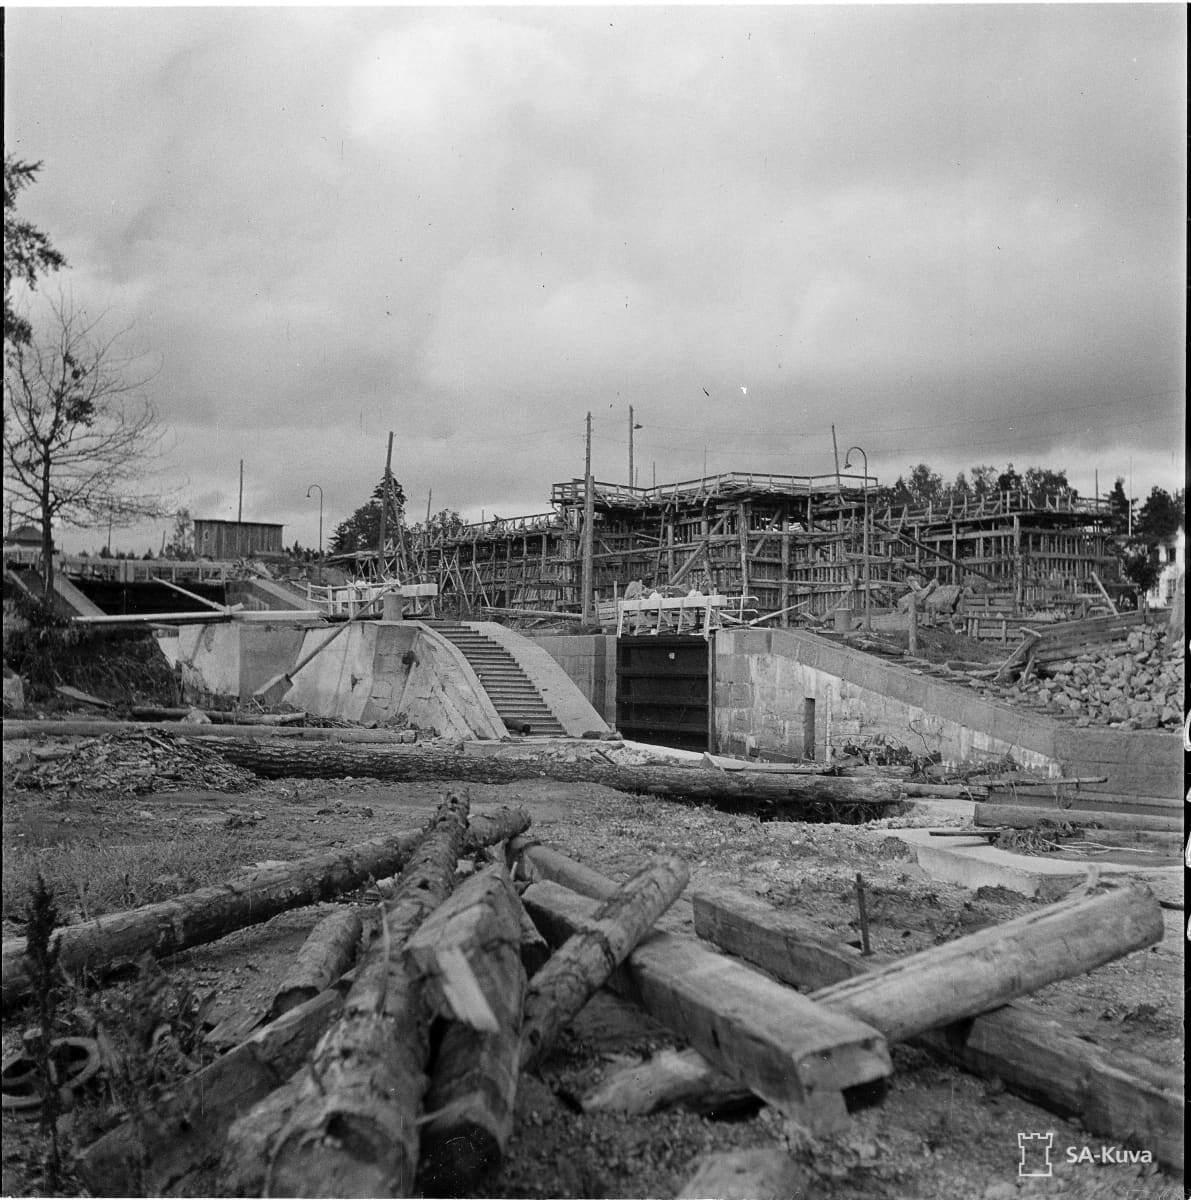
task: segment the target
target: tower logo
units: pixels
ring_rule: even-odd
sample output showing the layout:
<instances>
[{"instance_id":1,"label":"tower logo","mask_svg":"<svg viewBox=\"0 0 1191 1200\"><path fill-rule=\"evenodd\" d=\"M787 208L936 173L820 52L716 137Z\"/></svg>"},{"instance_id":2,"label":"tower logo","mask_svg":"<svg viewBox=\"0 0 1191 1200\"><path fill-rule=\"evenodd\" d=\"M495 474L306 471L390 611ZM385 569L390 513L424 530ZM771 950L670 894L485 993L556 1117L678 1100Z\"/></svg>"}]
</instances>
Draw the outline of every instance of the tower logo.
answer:
<instances>
[{"instance_id":1,"label":"tower logo","mask_svg":"<svg viewBox=\"0 0 1191 1200\"><path fill-rule=\"evenodd\" d=\"M1020 1156L1018 1171L1019 1177L1052 1177L1052 1165L1050 1157L1054 1139L1054 1132L1018 1132Z\"/></svg>"}]
</instances>

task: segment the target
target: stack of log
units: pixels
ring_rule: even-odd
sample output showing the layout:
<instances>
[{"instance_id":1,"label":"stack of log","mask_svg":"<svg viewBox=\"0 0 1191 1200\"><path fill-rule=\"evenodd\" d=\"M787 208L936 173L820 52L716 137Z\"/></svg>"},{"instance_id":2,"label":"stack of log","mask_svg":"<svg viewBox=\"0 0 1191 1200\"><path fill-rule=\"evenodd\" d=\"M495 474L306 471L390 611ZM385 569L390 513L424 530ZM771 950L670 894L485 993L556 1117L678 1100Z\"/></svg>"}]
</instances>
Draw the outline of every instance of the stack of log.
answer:
<instances>
[{"instance_id":1,"label":"stack of log","mask_svg":"<svg viewBox=\"0 0 1191 1200\"><path fill-rule=\"evenodd\" d=\"M87 1148L78 1168L94 1194L173 1191L217 1165L224 1194L322 1196L468 1195L498 1168L512 1135L519 1078L541 1064L556 1038L599 987L607 986L645 1009L691 1047L605 1081L584 1106L641 1112L663 1103L746 1096L768 1104L791 1123L819 1134L847 1126L849 1109L878 1100L892 1071L889 1042L918 1038L967 1070L1000 1076L1007 1085L1114 1136L1140 1113L1173 1155L1182 1102L1166 1076L1106 1056L1015 1003L1019 996L1156 942L1163 935L1160 909L1150 892L1128 888L1068 901L896 962L868 959L809 932L795 918L739 894L702 889L692 897L698 939L653 927L689 882L682 861L659 857L619 884L526 837L528 817L517 809L472 816L466 798L449 794L426 829L268 872L160 906L62 931L63 959L74 968L103 966L143 952L172 953L295 904L354 890L372 877L379 904L338 908L316 926L276 991L269 1019L238 1045ZM5 945L4 1001L18 1000L25 985L16 948ZM712 1181L724 1163L699 1162L684 1194L723 1194ZM763 1155L748 1168L765 1171L766 1190L790 1183L782 1156Z\"/></svg>"}]
</instances>

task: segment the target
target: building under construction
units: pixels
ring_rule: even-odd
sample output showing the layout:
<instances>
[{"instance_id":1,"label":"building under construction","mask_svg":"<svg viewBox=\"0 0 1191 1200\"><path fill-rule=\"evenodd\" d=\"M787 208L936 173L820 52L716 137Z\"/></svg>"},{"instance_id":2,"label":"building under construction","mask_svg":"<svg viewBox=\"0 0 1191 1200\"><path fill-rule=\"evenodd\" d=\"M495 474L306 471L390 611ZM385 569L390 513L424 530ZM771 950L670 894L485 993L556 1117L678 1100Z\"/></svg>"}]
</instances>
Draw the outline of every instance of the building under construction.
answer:
<instances>
[{"instance_id":1,"label":"building under construction","mask_svg":"<svg viewBox=\"0 0 1191 1200\"><path fill-rule=\"evenodd\" d=\"M670 588L744 596L749 609L787 624L801 616L822 617L836 609L861 604L867 586L874 606L891 604L906 591L908 578L971 587L974 592L995 594L1011 612L1073 604L1119 584L1117 562L1111 551L1108 504L1080 498L1068 490L1031 494L1023 490L998 492L941 505L892 505L890 491L859 475L798 476L736 472L646 488L594 482L589 490L580 478L552 486L550 512L447 529L416 529L406 535L396 566L403 575L438 584L441 597L467 611L485 608L582 612L585 581L589 576L594 603L614 600L635 580L649 590Z\"/></svg>"}]
</instances>

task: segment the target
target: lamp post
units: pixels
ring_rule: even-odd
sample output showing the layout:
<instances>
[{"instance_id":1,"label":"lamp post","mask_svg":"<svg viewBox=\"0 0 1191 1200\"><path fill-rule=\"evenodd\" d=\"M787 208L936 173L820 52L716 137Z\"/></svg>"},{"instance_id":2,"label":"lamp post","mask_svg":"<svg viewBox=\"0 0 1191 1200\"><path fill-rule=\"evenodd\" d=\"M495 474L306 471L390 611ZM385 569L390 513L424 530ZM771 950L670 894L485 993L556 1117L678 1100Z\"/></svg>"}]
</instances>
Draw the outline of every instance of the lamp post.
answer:
<instances>
[{"instance_id":1,"label":"lamp post","mask_svg":"<svg viewBox=\"0 0 1191 1200\"><path fill-rule=\"evenodd\" d=\"M851 446L846 453L844 468L850 470L850 455L854 449L862 456L864 473L863 508L863 575L865 591L864 600L864 626L867 631L871 631L871 605L869 528L867 492L868 488L867 454L860 446Z\"/></svg>"},{"instance_id":2,"label":"lamp post","mask_svg":"<svg viewBox=\"0 0 1191 1200\"><path fill-rule=\"evenodd\" d=\"M323 581L324 576L323 563L323 490L320 484L314 483L309 486L306 495L309 499L312 491L317 488L319 492L319 578L320 585Z\"/></svg>"}]
</instances>

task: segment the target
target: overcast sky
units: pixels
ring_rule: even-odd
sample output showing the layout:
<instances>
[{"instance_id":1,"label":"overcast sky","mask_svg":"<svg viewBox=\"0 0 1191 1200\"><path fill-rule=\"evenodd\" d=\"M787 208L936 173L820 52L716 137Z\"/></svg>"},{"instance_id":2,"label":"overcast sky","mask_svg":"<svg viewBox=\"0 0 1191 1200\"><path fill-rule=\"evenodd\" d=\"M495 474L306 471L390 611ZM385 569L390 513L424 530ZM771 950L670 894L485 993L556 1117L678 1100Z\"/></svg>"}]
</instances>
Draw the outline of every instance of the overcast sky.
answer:
<instances>
[{"instance_id":1,"label":"overcast sky","mask_svg":"<svg viewBox=\"0 0 1191 1200\"><path fill-rule=\"evenodd\" d=\"M5 151L45 165L18 210L46 230L71 266L52 280L90 312L107 309L158 372L150 393L175 435L174 480L195 516L236 518L239 460L244 459L244 519L284 522L286 542L317 543L317 484L323 486L327 536L382 476L388 430L413 520L447 505L477 519L548 510L550 483L582 475L584 413L593 412L596 478L626 481L628 404L635 406L638 482L649 485L726 470L830 473L834 422L841 452L859 442L882 483L924 460L949 477L975 463L1061 466L1086 494L1132 469L1135 493L1183 484L1185 349L1186 12L1182 5L1045 6L556 8L6 9ZM161 526L115 537L116 547L159 549ZM106 534L65 535L67 548L99 547Z\"/></svg>"}]
</instances>

